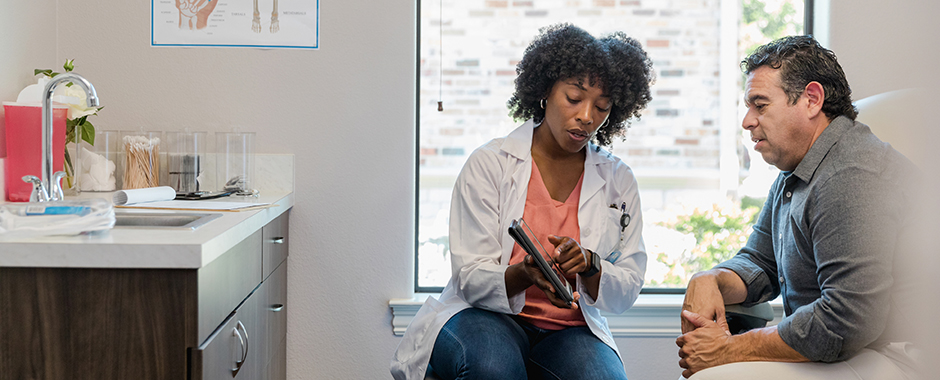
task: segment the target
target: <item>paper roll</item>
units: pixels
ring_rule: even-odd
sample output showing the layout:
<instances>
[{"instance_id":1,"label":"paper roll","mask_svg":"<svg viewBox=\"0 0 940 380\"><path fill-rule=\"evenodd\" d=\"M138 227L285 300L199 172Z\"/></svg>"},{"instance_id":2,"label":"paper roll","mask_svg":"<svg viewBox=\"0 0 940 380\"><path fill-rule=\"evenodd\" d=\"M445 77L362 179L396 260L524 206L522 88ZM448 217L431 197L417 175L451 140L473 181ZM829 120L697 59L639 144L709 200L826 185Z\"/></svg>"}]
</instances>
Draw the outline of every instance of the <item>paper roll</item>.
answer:
<instances>
[{"instance_id":1,"label":"paper roll","mask_svg":"<svg viewBox=\"0 0 940 380\"><path fill-rule=\"evenodd\" d=\"M138 189L120 190L113 194L113 204L117 206L148 202L173 200L176 196L176 192L172 187L166 186L162 186L160 187L155 187Z\"/></svg>"}]
</instances>

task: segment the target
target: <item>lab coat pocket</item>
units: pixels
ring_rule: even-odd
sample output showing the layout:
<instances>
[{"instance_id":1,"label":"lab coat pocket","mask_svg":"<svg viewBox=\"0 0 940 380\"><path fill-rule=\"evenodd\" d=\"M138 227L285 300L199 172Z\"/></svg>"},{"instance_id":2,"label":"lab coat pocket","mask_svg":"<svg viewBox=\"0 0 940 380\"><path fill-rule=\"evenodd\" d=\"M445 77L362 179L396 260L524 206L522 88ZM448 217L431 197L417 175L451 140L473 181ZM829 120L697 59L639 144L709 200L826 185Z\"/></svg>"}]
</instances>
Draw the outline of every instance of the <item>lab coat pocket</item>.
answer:
<instances>
[{"instance_id":1,"label":"lab coat pocket","mask_svg":"<svg viewBox=\"0 0 940 380\"><path fill-rule=\"evenodd\" d=\"M618 251L624 237L624 229L620 227L622 218L625 214L621 210L613 208L607 208L607 216L604 224L605 228L602 240L602 244L597 252L600 257L611 262L614 262L607 258Z\"/></svg>"}]
</instances>

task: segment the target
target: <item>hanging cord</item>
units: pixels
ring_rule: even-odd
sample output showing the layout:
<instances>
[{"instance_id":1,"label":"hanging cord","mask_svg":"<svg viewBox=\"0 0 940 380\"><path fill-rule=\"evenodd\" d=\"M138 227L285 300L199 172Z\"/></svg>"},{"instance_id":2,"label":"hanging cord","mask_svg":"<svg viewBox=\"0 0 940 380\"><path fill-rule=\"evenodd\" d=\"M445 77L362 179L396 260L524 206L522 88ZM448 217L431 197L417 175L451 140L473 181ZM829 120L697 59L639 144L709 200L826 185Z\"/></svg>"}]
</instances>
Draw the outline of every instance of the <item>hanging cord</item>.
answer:
<instances>
[{"instance_id":1,"label":"hanging cord","mask_svg":"<svg viewBox=\"0 0 940 380\"><path fill-rule=\"evenodd\" d=\"M439 92L438 111L443 112L442 90L443 80L443 71L442 67L443 57L443 19L442 14L443 4L443 0L440 0L439 15Z\"/></svg>"}]
</instances>

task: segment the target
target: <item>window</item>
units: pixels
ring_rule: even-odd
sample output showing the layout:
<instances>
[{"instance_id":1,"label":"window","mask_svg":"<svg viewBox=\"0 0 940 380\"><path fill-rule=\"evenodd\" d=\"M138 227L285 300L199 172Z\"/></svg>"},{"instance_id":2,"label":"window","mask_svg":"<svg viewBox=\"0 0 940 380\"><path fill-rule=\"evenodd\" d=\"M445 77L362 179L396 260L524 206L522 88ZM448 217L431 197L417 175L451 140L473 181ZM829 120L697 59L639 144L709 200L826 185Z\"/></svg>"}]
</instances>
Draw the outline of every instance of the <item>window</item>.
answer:
<instances>
[{"instance_id":1,"label":"window","mask_svg":"<svg viewBox=\"0 0 940 380\"><path fill-rule=\"evenodd\" d=\"M757 46L785 35L804 33L804 0L700 0L696 1L578 0L553 1L509 0L462 1L442 0L419 2L418 180L415 291L440 291L451 275L447 237L450 197L455 179L470 152L491 139L505 135L520 124L509 118L506 103L512 93L516 64L540 27L567 21L598 36L619 29L642 43L653 63L657 78L652 88L653 99L640 120L632 123L623 142L616 138L612 148L637 174L644 215L644 237L649 256L645 292L682 292L691 275L733 255L750 234L750 227L777 172L757 155L740 125L744 110L741 100L744 78L738 63ZM443 112L438 112L438 101L443 101Z\"/></svg>"}]
</instances>

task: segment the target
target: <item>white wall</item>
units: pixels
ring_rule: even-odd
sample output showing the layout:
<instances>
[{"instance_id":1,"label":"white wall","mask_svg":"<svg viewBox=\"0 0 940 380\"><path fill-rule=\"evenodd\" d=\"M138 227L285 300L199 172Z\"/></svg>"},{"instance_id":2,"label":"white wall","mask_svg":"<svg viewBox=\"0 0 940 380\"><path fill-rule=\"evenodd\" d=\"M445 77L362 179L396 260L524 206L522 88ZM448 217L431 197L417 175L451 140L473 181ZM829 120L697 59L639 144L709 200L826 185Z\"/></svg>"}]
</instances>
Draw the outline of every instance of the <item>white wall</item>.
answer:
<instances>
[{"instance_id":1,"label":"white wall","mask_svg":"<svg viewBox=\"0 0 940 380\"><path fill-rule=\"evenodd\" d=\"M230 48L150 48L150 1L113 0L58 0L59 25L54 60L28 63L49 66L67 58L76 58L77 70L94 84L105 109L93 120L98 128L173 130L184 128L221 131L236 126L258 133L256 150L261 153L295 153L296 173L295 205L291 218L288 325L288 372L291 379L388 379L388 363L398 340L392 333L387 301L411 292L414 210L415 3L407 0L376 1L368 0L321 1L320 49L315 51ZM17 33L18 38L33 39L29 33Z\"/></svg>"},{"instance_id":2,"label":"white wall","mask_svg":"<svg viewBox=\"0 0 940 380\"><path fill-rule=\"evenodd\" d=\"M940 2L929 0L884 1L876 0L822 0L830 2L831 19L829 48L836 53L853 90L853 99L859 99L887 91L935 84L940 78L937 67L940 62L940 27L935 19L940 12Z\"/></svg>"},{"instance_id":3,"label":"white wall","mask_svg":"<svg viewBox=\"0 0 940 380\"><path fill-rule=\"evenodd\" d=\"M31 75L36 68L47 68L43 66L37 66L46 62L50 65L54 62L56 33L56 0L38 0L32 1L18 0L6 1L0 6L0 101L15 101L18 94L25 86L35 82ZM3 111L0 107L0 158L5 157L5 135ZM7 36L26 36L28 37L11 38ZM0 175L0 185L4 180ZM0 168L0 174L4 169Z\"/></svg>"},{"instance_id":4,"label":"white wall","mask_svg":"<svg viewBox=\"0 0 940 380\"><path fill-rule=\"evenodd\" d=\"M66 58L76 58L77 70L94 83L105 109L93 121L101 129L143 128L157 130L197 129L223 131L233 126L258 132L257 152L296 154L296 205L292 213L288 322L288 370L290 379L388 379L387 363L399 339L392 335L387 300L411 295L413 274L415 5L412 1L347 0L321 3L320 50L311 51L216 48L150 48L149 1L14 0L5 2L0 13L0 99L9 100L30 81L33 67L59 67ZM935 71L937 35L925 36L936 10L924 11L930 0L899 2L832 0L831 46L840 58L858 98L912 83ZM675 379L678 375L673 338L618 339L631 379ZM56 25L46 21L48 15L58 16ZM930 52L907 54L926 47Z\"/></svg>"},{"instance_id":5,"label":"white wall","mask_svg":"<svg viewBox=\"0 0 940 380\"><path fill-rule=\"evenodd\" d=\"M933 0L912 0L888 2L876 0L830 0L832 14L830 47L837 54L852 88L856 100L889 91L910 88L926 89L918 93L925 97L911 102L904 108L915 108L914 113L892 126L871 126L878 135L878 128L900 128L884 134L901 139L904 146L914 148L909 155L921 167L926 183L923 188L930 194L923 207L929 219L925 224L930 231L922 234L924 238L916 252L921 255L920 266L910 275L925 278L922 284L914 289L922 301L922 313L910 317L910 327L920 332L917 343L930 352L923 357L935 357L940 354L940 348L936 345L940 332L933 318L940 310L936 295L940 290L940 284L936 280L936 268L940 267L940 249L935 242L936 215L940 214L940 201L936 197L936 190L940 184L940 174L935 163L940 161L940 150L935 148L940 136L935 108L940 102L940 93L936 92L940 84L940 25L935 20L940 11L940 2ZM864 110L858 118L865 118Z\"/></svg>"}]
</instances>

